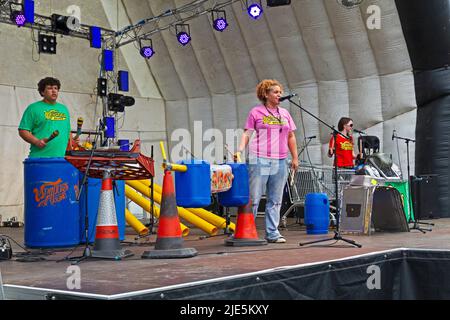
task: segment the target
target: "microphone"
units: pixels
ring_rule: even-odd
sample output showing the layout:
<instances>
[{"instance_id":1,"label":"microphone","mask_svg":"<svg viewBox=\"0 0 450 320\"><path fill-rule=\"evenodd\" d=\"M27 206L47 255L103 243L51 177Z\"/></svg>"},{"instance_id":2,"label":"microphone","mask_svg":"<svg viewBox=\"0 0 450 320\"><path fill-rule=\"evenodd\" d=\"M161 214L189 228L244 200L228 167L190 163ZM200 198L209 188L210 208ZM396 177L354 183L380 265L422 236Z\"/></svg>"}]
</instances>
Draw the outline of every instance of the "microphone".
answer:
<instances>
[{"instance_id":1,"label":"microphone","mask_svg":"<svg viewBox=\"0 0 450 320\"><path fill-rule=\"evenodd\" d=\"M77 132L75 137L73 138L77 139L81 134L81 129L84 121L82 117L79 117L77 120Z\"/></svg>"},{"instance_id":2,"label":"microphone","mask_svg":"<svg viewBox=\"0 0 450 320\"><path fill-rule=\"evenodd\" d=\"M366 133L362 131L357 129L353 129L354 132L362 134L366 134Z\"/></svg>"},{"instance_id":3,"label":"microphone","mask_svg":"<svg viewBox=\"0 0 450 320\"><path fill-rule=\"evenodd\" d=\"M394 140L395 136L395 134L396 130L393 130L392 137L392 142Z\"/></svg>"},{"instance_id":4,"label":"microphone","mask_svg":"<svg viewBox=\"0 0 450 320\"><path fill-rule=\"evenodd\" d=\"M305 139L312 139L316 138L316 135L313 136L305 137Z\"/></svg>"},{"instance_id":5,"label":"microphone","mask_svg":"<svg viewBox=\"0 0 450 320\"><path fill-rule=\"evenodd\" d=\"M279 102L281 102L287 99L289 99L295 96L297 96L297 94L295 93L291 94L288 94L290 95L284 96L279 98Z\"/></svg>"},{"instance_id":6,"label":"microphone","mask_svg":"<svg viewBox=\"0 0 450 320\"><path fill-rule=\"evenodd\" d=\"M54 139L55 137L59 135L59 131L57 130L56 130L49 136L51 137L42 139L45 143L47 143Z\"/></svg>"}]
</instances>

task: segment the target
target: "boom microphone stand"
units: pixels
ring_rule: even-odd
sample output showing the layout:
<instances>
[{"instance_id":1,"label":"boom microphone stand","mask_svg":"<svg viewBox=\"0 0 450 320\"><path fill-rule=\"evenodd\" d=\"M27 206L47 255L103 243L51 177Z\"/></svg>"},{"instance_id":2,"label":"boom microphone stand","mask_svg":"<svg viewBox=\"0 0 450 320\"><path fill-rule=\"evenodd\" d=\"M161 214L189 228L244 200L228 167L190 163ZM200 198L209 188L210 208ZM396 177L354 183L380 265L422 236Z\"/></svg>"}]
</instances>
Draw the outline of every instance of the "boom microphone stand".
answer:
<instances>
[{"instance_id":1,"label":"boom microphone stand","mask_svg":"<svg viewBox=\"0 0 450 320\"><path fill-rule=\"evenodd\" d=\"M90 151L89 159L86 168L76 201L77 200L78 202L82 193L83 187L86 189L85 194L86 192L85 201L85 215L84 219L85 225L84 231L85 237L85 247L82 256L76 257L67 258L67 260L72 261L72 264L75 265L86 259L91 256L91 249L89 245L89 229L88 206L88 176L91 164L95 149L97 145L98 136L100 135L100 131L104 129L99 125L96 130L95 135L95 140Z\"/></svg>"},{"instance_id":2,"label":"boom microphone stand","mask_svg":"<svg viewBox=\"0 0 450 320\"><path fill-rule=\"evenodd\" d=\"M410 229L415 229L421 231L423 234L427 231L432 231L432 229L426 228L422 228L417 224L423 224L427 225L434 226L434 223L419 222L414 215L414 219L412 219L413 214L412 213L412 205L411 200L412 196L411 189L411 184L412 180L410 174L410 170L409 149L409 142L411 142L415 143L416 141L412 139L397 136L394 131L393 135L392 136L393 139L404 140L406 144L407 152L407 164L408 186L408 190L409 194L408 201L408 205L410 209L410 212L408 224L413 222L413 227Z\"/></svg>"},{"instance_id":3,"label":"boom microphone stand","mask_svg":"<svg viewBox=\"0 0 450 320\"><path fill-rule=\"evenodd\" d=\"M336 208L336 220L337 222L333 237L328 239L324 239L303 243L299 243L300 246L302 246L316 243L334 240L335 241L343 241L348 243L354 246L361 248L362 246L353 240L347 239L342 237L340 233L340 209L338 191L338 172L337 167L336 140L338 134L347 139L350 138L343 134L338 131L333 127L323 121L322 120L305 109L300 105L300 98L298 104L292 101L291 98L287 98L290 102L314 118L327 127L331 129L333 133L334 143L334 166L335 186Z\"/></svg>"}]
</instances>

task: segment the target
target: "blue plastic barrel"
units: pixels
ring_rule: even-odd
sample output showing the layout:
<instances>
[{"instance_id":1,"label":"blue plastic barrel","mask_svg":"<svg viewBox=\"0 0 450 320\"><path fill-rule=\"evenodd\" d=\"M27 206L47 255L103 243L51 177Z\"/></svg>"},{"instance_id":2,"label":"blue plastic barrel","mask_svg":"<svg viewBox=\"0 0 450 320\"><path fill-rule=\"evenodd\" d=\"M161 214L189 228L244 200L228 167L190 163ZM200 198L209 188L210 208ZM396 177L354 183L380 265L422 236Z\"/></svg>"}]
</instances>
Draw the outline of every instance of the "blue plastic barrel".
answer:
<instances>
[{"instance_id":1,"label":"blue plastic barrel","mask_svg":"<svg viewBox=\"0 0 450 320\"><path fill-rule=\"evenodd\" d=\"M91 243L95 242L96 227L102 179L88 178L87 195L88 227L88 234L89 242ZM117 221L119 232L119 238L121 241L125 240L125 184L123 180L115 180L117 188L113 188ZM86 198L86 189L83 187L79 202L80 214L80 242L85 243L86 236L85 235ZM80 174L80 185L82 182L84 174Z\"/></svg>"},{"instance_id":2,"label":"blue plastic barrel","mask_svg":"<svg viewBox=\"0 0 450 320\"><path fill-rule=\"evenodd\" d=\"M25 233L24 242L25 246L32 248L64 247L77 245L80 241L79 232L79 204L76 200L76 196L78 189L79 171L63 158L28 158L23 161L24 167L24 215Z\"/></svg>"},{"instance_id":3,"label":"blue plastic barrel","mask_svg":"<svg viewBox=\"0 0 450 320\"><path fill-rule=\"evenodd\" d=\"M229 207L237 207L242 206L248 204L249 200L249 178L247 166L245 163L225 163L231 167L233 176L232 187L227 191L218 193L218 201L222 206Z\"/></svg>"},{"instance_id":4,"label":"blue plastic barrel","mask_svg":"<svg viewBox=\"0 0 450 320\"><path fill-rule=\"evenodd\" d=\"M194 159L192 160L184 160L177 163L185 165L189 168L186 172L175 172L175 182L176 200L178 206L189 208L199 208L209 206L211 203L211 190L210 165L207 161Z\"/></svg>"},{"instance_id":5,"label":"blue plastic barrel","mask_svg":"<svg viewBox=\"0 0 450 320\"><path fill-rule=\"evenodd\" d=\"M329 201L326 193L310 193L306 195L304 217L305 223L307 230L307 234L327 234L329 225Z\"/></svg>"}]
</instances>

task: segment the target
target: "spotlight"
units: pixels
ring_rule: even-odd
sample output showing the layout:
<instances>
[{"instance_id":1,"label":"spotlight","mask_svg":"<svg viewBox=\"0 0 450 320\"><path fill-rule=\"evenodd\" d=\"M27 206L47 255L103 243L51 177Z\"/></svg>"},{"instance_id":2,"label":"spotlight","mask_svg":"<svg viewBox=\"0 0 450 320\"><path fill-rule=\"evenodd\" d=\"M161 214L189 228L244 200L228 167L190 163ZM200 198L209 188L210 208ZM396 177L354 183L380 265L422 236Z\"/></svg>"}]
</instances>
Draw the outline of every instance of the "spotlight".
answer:
<instances>
[{"instance_id":1,"label":"spotlight","mask_svg":"<svg viewBox=\"0 0 450 320\"><path fill-rule=\"evenodd\" d=\"M69 31L74 31L78 29L80 25L80 23L77 17L73 16L64 16L56 14L52 14L51 17L52 24L52 28L54 32L58 32L64 34L68 34L71 32Z\"/></svg>"},{"instance_id":2,"label":"spotlight","mask_svg":"<svg viewBox=\"0 0 450 320\"><path fill-rule=\"evenodd\" d=\"M56 54L56 44L57 46L56 38L57 37L45 34L43 34L39 33L38 38L39 53Z\"/></svg>"},{"instance_id":3,"label":"spotlight","mask_svg":"<svg viewBox=\"0 0 450 320\"><path fill-rule=\"evenodd\" d=\"M18 27L20 27L24 26L27 21L23 6L21 3L16 3L10 2L9 7L10 5L10 17L11 21L15 23Z\"/></svg>"},{"instance_id":4,"label":"spotlight","mask_svg":"<svg viewBox=\"0 0 450 320\"><path fill-rule=\"evenodd\" d=\"M97 95L100 96L106 96L107 94L107 79L105 78L98 78L97 83Z\"/></svg>"},{"instance_id":5,"label":"spotlight","mask_svg":"<svg viewBox=\"0 0 450 320\"><path fill-rule=\"evenodd\" d=\"M188 24L176 24L175 27L176 31L177 39L180 44L184 46L190 42L191 40L190 33L190 29ZM184 31L178 31L178 28L184 28L182 27L187 27L188 32Z\"/></svg>"},{"instance_id":6,"label":"spotlight","mask_svg":"<svg viewBox=\"0 0 450 320\"><path fill-rule=\"evenodd\" d=\"M113 93L109 93L108 96L108 108L110 111L117 112L124 112L125 105L126 106L132 106L136 103L134 98L130 96L126 96L119 94Z\"/></svg>"},{"instance_id":7,"label":"spotlight","mask_svg":"<svg viewBox=\"0 0 450 320\"><path fill-rule=\"evenodd\" d=\"M140 51L141 56L148 59L154 55L154 51L152 47L148 46L145 46L141 48Z\"/></svg>"},{"instance_id":8,"label":"spotlight","mask_svg":"<svg viewBox=\"0 0 450 320\"><path fill-rule=\"evenodd\" d=\"M139 41L138 45L139 43L140 52L141 56L147 59L151 58L154 54L155 52L153 48L152 40L150 39L138 39ZM148 43L142 44L146 41L148 41Z\"/></svg>"},{"instance_id":9,"label":"spotlight","mask_svg":"<svg viewBox=\"0 0 450 320\"><path fill-rule=\"evenodd\" d=\"M24 13L21 11L12 11L11 14L11 20L19 27L24 26L26 21L26 19Z\"/></svg>"},{"instance_id":10,"label":"spotlight","mask_svg":"<svg viewBox=\"0 0 450 320\"><path fill-rule=\"evenodd\" d=\"M25 15L26 21L26 22L30 24L34 24L35 6L34 1L32 0L24 0L23 3L23 10Z\"/></svg>"},{"instance_id":11,"label":"spotlight","mask_svg":"<svg viewBox=\"0 0 450 320\"><path fill-rule=\"evenodd\" d=\"M280 6L289 5L291 4L291 0L267 0L267 6L269 7L273 7Z\"/></svg>"},{"instance_id":12,"label":"spotlight","mask_svg":"<svg viewBox=\"0 0 450 320\"><path fill-rule=\"evenodd\" d=\"M262 15L263 11L261 4L253 3L247 7L247 11L250 17L256 20L257 19Z\"/></svg>"},{"instance_id":13,"label":"spotlight","mask_svg":"<svg viewBox=\"0 0 450 320\"><path fill-rule=\"evenodd\" d=\"M213 10L211 11L213 23L213 28L217 31L221 32L225 30L228 26L228 24L226 18L226 12L223 10Z\"/></svg>"}]
</instances>

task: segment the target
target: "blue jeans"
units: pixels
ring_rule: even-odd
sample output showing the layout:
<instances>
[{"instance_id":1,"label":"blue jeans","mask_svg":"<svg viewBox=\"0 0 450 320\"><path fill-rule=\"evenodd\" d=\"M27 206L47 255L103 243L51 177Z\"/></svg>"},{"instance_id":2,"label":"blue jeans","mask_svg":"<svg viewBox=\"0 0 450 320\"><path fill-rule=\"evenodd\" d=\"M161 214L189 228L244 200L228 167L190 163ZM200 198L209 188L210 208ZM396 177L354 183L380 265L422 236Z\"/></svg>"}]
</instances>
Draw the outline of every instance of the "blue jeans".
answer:
<instances>
[{"instance_id":1,"label":"blue jeans","mask_svg":"<svg viewBox=\"0 0 450 320\"><path fill-rule=\"evenodd\" d=\"M282 203L283 191L287 180L288 172L286 159L251 158L250 157L249 162L250 196L252 201L252 209L255 219L257 215L259 202L266 188L265 228L266 233L265 238L268 239L277 239L282 236L278 230L280 219L280 211Z\"/></svg>"}]
</instances>

